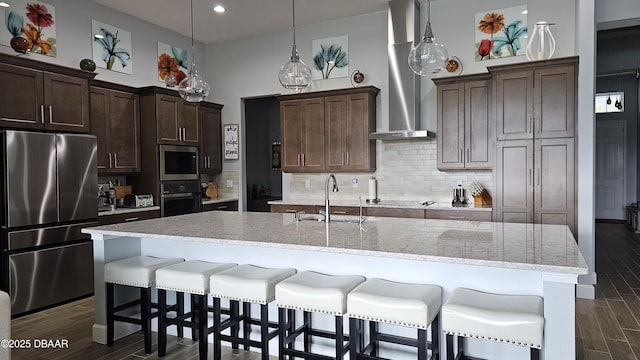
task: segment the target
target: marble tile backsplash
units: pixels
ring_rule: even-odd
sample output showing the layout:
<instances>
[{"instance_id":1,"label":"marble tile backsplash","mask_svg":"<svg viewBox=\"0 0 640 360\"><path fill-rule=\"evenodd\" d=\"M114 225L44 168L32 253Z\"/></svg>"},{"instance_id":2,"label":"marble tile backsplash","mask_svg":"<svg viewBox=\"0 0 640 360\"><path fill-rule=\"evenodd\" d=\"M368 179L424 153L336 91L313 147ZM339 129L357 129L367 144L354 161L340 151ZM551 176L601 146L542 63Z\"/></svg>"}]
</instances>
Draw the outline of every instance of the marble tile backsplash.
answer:
<instances>
[{"instance_id":1,"label":"marble tile backsplash","mask_svg":"<svg viewBox=\"0 0 640 360\"><path fill-rule=\"evenodd\" d=\"M378 189L377 193L379 198L383 200L404 200L413 201L430 200L447 202L452 200L452 191L458 180L462 181L463 187L468 189L470 184L475 180L485 187L490 194L494 194L494 183L492 171L488 170L478 171L438 171L437 166L437 143L435 139L413 139L398 141L378 141L376 146L377 156L377 169L375 173L335 173L340 191L330 195L331 199L352 200L362 196L363 200L368 197L368 180L372 175L377 179ZM328 173L322 174L291 174L290 179L290 188L289 199L324 199L324 186Z\"/></svg>"},{"instance_id":2,"label":"marble tile backsplash","mask_svg":"<svg viewBox=\"0 0 640 360\"><path fill-rule=\"evenodd\" d=\"M238 197L239 193L239 187L240 173L237 171L223 171L222 173L218 174L215 178L214 182L218 185L218 194L219 198ZM228 181L232 181L232 187L227 187Z\"/></svg>"}]
</instances>

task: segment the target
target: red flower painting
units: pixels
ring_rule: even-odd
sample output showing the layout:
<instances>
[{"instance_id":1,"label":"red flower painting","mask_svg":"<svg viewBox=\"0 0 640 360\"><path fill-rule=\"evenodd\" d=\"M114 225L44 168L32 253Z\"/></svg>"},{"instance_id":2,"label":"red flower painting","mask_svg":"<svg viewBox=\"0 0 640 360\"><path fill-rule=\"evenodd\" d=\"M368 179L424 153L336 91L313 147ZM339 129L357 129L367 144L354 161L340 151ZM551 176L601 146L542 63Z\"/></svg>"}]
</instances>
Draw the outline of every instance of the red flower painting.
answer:
<instances>
[{"instance_id":1,"label":"red flower painting","mask_svg":"<svg viewBox=\"0 0 640 360\"><path fill-rule=\"evenodd\" d=\"M45 5L35 3L33 4L27 4L27 13L26 15L29 20L39 27L49 27L54 24L54 20L52 16Z\"/></svg>"},{"instance_id":2,"label":"red flower painting","mask_svg":"<svg viewBox=\"0 0 640 360\"><path fill-rule=\"evenodd\" d=\"M480 56L481 60L483 59L491 53L493 45L493 41L488 39L482 39L478 48L478 53Z\"/></svg>"},{"instance_id":3,"label":"red flower painting","mask_svg":"<svg viewBox=\"0 0 640 360\"><path fill-rule=\"evenodd\" d=\"M22 11L19 9L8 11L5 15L5 24L10 33L15 37L21 37L27 40L28 47L28 51L51 56L56 56L55 19L55 7L37 2L31 2L26 4Z\"/></svg>"}]
</instances>

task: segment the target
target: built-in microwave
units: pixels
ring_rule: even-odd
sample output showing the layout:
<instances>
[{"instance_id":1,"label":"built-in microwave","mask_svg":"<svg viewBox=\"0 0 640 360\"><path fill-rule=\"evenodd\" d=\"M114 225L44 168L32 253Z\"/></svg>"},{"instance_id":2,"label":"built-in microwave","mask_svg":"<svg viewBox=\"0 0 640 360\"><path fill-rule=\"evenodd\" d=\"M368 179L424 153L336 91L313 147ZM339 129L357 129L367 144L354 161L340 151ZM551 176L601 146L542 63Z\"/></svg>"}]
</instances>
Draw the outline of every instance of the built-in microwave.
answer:
<instances>
[{"instance_id":1,"label":"built-in microwave","mask_svg":"<svg viewBox=\"0 0 640 360\"><path fill-rule=\"evenodd\" d=\"M190 146L163 145L159 145L160 171L159 177L161 181L188 180L199 180L199 167L198 148Z\"/></svg>"}]
</instances>

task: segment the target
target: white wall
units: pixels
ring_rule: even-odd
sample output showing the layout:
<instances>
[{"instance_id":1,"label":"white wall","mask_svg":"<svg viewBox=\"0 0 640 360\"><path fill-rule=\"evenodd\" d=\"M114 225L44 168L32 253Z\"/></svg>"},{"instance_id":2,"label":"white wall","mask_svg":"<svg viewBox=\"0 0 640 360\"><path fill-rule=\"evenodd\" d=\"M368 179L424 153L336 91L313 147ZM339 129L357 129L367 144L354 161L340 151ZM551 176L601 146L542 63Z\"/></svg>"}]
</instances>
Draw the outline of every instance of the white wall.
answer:
<instances>
[{"instance_id":1,"label":"white wall","mask_svg":"<svg viewBox=\"0 0 640 360\"><path fill-rule=\"evenodd\" d=\"M598 1L595 1L595 20L598 25L599 30L604 29L630 26L640 24L640 6L637 0L602 0Z\"/></svg>"},{"instance_id":2,"label":"white wall","mask_svg":"<svg viewBox=\"0 0 640 360\"><path fill-rule=\"evenodd\" d=\"M27 55L32 59L75 68L79 68L80 59L92 57L92 33L91 20L94 19L130 32L132 37L132 55L133 69L131 75L99 68L96 69L97 79L136 87L149 86L165 86L157 79L157 42L160 41L191 51L191 39L168 30L111 9L87 0L47 0L46 3L54 6L56 12L57 58L36 54ZM199 66L199 73L206 77L205 56L204 45L196 42L196 62ZM0 53L17 54L8 46L0 46Z\"/></svg>"}]
</instances>

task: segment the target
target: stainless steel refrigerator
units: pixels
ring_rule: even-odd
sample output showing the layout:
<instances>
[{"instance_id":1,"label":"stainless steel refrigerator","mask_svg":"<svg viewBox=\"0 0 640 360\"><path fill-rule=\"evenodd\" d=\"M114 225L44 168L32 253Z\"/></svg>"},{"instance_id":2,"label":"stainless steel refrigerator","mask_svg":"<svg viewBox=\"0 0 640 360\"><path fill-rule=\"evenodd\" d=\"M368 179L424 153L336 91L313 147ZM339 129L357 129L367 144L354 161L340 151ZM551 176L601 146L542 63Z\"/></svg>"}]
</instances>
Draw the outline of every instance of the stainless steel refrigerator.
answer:
<instances>
[{"instance_id":1,"label":"stainless steel refrigerator","mask_svg":"<svg viewBox=\"0 0 640 360\"><path fill-rule=\"evenodd\" d=\"M0 132L2 156L1 225L1 274L0 287L11 295L12 316L22 314L92 294L93 290L93 259L91 239L80 231L83 227L97 225L97 185L96 136L80 134L60 134L5 130Z\"/></svg>"}]
</instances>

